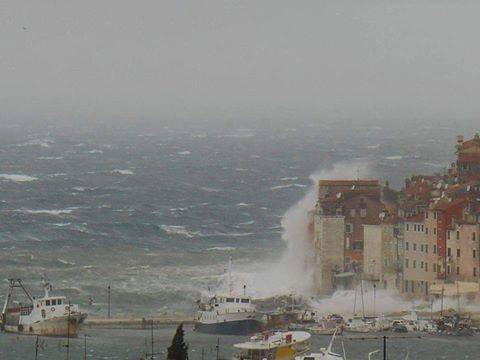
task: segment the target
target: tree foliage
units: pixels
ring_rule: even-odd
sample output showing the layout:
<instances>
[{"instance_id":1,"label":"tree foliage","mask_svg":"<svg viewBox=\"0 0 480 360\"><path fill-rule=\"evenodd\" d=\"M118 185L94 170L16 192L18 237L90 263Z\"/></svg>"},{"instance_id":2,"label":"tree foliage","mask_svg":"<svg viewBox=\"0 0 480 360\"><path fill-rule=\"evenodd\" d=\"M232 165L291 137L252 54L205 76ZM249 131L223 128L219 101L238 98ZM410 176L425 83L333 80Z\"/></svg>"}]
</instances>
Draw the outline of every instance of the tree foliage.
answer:
<instances>
[{"instance_id":1,"label":"tree foliage","mask_svg":"<svg viewBox=\"0 0 480 360\"><path fill-rule=\"evenodd\" d=\"M183 324L180 324L177 329L172 341L171 345L168 350L167 360L188 360L188 346L184 340L184 335Z\"/></svg>"}]
</instances>

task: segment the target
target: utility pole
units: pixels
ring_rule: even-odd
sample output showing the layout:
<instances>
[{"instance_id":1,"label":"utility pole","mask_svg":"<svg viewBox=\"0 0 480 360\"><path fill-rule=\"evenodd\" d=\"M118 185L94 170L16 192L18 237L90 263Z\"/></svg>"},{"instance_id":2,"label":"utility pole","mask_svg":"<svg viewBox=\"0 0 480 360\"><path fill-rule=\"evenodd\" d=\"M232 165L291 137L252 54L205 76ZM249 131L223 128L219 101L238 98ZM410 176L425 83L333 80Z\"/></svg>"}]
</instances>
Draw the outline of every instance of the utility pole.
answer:
<instances>
[{"instance_id":1,"label":"utility pole","mask_svg":"<svg viewBox=\"0 0 480 360\"><path fill-rule=\"evenodd\" d=\"M154 322L152 318L151 323L151 359L153 360L154 358L154 339L153 328Z\"/></svg>"},{"instance_id":2,"label":"utility pole","mask_svg":"<svg viewBox=\"0 0 480 360\"><path fill-rule=\"evenodd\" d=\"M108 312L107 316L110 320L111 312L111 287L112 286L108 285L107 290L107 300Z\"/></svg>"},{"instance_id":3,"label":"utility pole","mask_svg":"<svg viewBox=\"0 0 480 360\"><path fill-rule=\"evenodd\" d=\"M87 334L84 334L84 360L88 359L87 358Z\"/></svg>"},{"instance_id":4,"label":"utility pole","mask_svg":"<svg viewBox=\"0 0 480 360\"><path fill-rule=\"evenodd\" d=\"M70 326L71 304L69 300L68 306L68 310L67 325L67 345L66 343L67 354L66 356L67 360L69 360L70 356Z\"/></svg>"},{"instance_id":5,"label":"utility pole","mask_svg":"<svg viewBox=\"0 0 480 360\"><path fill-rule=\"evenodd\" d=\"M383 360L386 360L387 358L387 336L383 336Z\"/></svg>"},{"instance_id":6,"label":"utility pole","mask_svg":"<svg viewBox=\"0 0 480 360\"><path fill-rule=\"evenodd\" d=\"M35 349L35 360L39 359L38 358L38 354L39 342L39 337L37 334L36 338Z\"/></svg>"}]
</instances>

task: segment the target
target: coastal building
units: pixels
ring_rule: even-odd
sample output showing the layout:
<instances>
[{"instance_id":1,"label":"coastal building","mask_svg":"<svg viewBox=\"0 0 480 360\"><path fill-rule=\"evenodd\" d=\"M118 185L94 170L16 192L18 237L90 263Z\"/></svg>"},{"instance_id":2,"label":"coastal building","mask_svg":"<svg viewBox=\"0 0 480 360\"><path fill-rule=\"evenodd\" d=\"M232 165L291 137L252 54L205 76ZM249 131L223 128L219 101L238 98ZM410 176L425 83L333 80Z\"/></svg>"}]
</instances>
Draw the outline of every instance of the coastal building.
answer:
<instances>
[{"instance_id":1,"label":"coastal building","mask_svg":"<svg viewBox=\"0 0 480 360\"><path fill-rule=\"evenodd\" d=\"M457 156L456 167L458 176L461 181L466 181L480 178L480 134L476 133L472 139L465 141L463 136L457 136Z\"/></svg>"},{"instance_id":2,"label":"coastal building","mask_svg":"<svg viewBox=\"0 0 480 360\"><path fill-rule=\"evenodd\" d=\"M360 271L363 260L363 256L364 236L363 225L368 224L379 224L379 214L383 211L384 207L381 201L381 187L378 180L320 180L319 185L319 195L317 207L319 217L326 216L339 215L344 217L344 229L343 236L336 239L336 241L344 242L344 266L346 271L352 271L356 272Z\"/></svg>"},{"instance_id":3,"label":"coastal building","mask_svg":"<svg viewBox=\"0 0 480 360\"><path fill-rule=\"evenodd\" d=\"M315 287L318 293L328 293L332 291L336 288L335 280L334 276L342 272L344 268L344 241L345 217L340 214L322 214L316 213L314 216L314 248L315 252L314 259L314 279Z\"/></svg>"},{"instance_id":4,"label":"coastal building","mask_svg":"<svg viewBox=\"0 0 480 360\"><path fill-rule=\"evenodd\" d=\"M393 220L383 220L379 225L364 225L364 242L363 279L375 283L378 288L389 289L398 288L403 280L402 264L403 262L403 241L402 234L399 227Z\"/></svg>"},{"instance_id":5,"label":"coastal building","mask_svg":"<svg viewBox=\"0 0 480 360\"><path fill-rule=\"evenodd\" d=\"M445 173L432 175L415 175L406 179L404 188L398 193L387 186L382 186L378 180L320 180L318 198L315 209L311 212L309 229L314 250L310 258L314 271L314 281L319 292L330 292L340 287L353 288L360 279L374 282L380 288L396 288L410 297L425 297L430 295L430 288L446 287L459 282L472 289L480 282L480 136L476 133L473 138L465 141L461 135L457 140L457 159Z\"/></svg>"}]
</instances>

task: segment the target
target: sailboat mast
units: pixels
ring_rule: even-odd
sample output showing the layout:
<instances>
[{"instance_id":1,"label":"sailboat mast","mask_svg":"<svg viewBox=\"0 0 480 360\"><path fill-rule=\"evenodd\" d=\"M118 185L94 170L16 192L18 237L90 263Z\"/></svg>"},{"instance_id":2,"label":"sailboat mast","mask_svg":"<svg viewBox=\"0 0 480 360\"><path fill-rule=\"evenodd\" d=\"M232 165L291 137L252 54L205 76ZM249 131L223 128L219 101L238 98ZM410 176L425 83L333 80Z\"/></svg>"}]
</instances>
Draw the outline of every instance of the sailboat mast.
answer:
<instances>
[{"instance_id":1,"label":"sailboat mast","mask_svg":"<svg viewBox=\"0 0 480 360\"><path fill-rule=\"evenodd\" d=\"M233 291L232 274L231 276L232 270L232 258L233 257L229 256L229 260L228 275L229 291L231 295Z\"/></svg>"},{"instance_id":2,"label":"sailboat mast","mask_svg":"<svg viewBox=\"0 0 480 360\"><path fill-rule=\"evenodd\" d=\"M363 280L361 280L361 294L362 310L362 315L364 319L365 317L365 309L364 302L363 285Z\"/></svg>"}]
</instances>

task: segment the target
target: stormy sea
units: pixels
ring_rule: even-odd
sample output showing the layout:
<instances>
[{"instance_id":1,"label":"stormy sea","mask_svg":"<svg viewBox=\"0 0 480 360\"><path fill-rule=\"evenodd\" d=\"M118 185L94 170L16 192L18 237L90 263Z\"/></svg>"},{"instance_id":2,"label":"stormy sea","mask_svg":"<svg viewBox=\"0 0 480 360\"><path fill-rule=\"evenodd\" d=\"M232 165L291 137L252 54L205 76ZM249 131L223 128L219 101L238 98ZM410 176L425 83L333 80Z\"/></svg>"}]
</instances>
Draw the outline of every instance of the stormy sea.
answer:
<instances>
[{"instance_id":1,"label":"stormy sea","mask_svg":"<svg viewBox=\"0 0 480 360\"><path fill-rule=\"evenodd\" d=\"M307 256L304 241L306 214L315 204L315 182L320 178L377 178L399 190L407 176L418 173L430 174L444 171L454 157L455 137L459 131L473 131L449 126L426 127L362 125L306 122L292 127L287 122L282 126L200 128L193 126L86 127L38 128L28 130L12 125L1 130L0 137L0 303L4 301L9 278L21 278L33 295L41 294L41 279L48 279L57 293L64 294L93 316L106 316L107 287L111 286L111 311L113 316L151 316L169 314L194 315L196 300L224 287L229 256L233 259L233 281L239 291L245 284L247 293L259 299L295 292L299 296L309 297L310 278L302 260ZM116 331L114 336L122 342L109 343L112 333L97 330L91 342L102 358L129 358L143 349L145 332ZM2 334L0 354L32 354L32 339ZM200 347L208 348L214 340L187 332L192 342L192 358L199 358ZM160 330L166 344L174 329ZM62 348L49 341L50 351L58 353ZM454 351L456 344L445 343L445 348ZM78 338L76 346L80 349L84 341ZM344 299L347 307L352 301ZM458 343L459 347L473 345ZM342 303L342 296L334 302Z\"/></svg>"}]
</instances>

